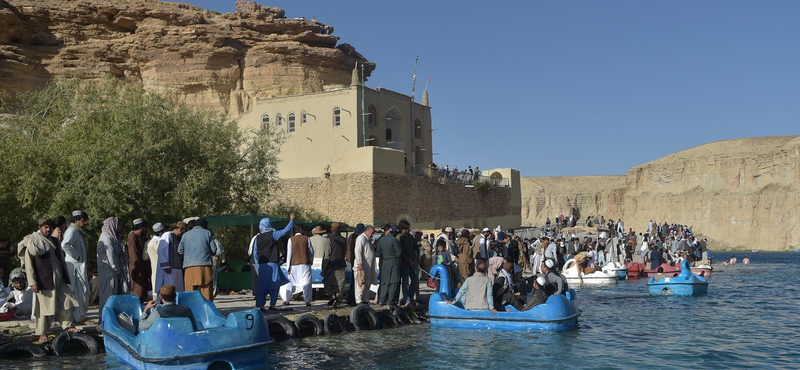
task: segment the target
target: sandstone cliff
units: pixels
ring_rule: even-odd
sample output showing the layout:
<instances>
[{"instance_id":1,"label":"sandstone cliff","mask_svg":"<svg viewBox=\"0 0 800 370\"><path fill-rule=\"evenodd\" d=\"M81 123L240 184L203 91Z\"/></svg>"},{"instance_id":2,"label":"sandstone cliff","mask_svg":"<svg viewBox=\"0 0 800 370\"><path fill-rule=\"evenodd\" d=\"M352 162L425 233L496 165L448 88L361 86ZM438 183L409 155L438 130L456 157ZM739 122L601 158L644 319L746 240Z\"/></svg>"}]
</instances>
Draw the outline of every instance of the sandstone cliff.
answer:
<instances>
[{"instance_id":1,"label":"sandstone cliff","mask_svg":"<svg viewBox=\"0 0 800 370\"><path fill-rule=\"evenodd\" d=\"M800 195L797 188L800 181L800 136L737 139L716 142L685 150L633 168L624 176L602 176L522 179L523 213L523 225L542 225L547 217L578 211L583 217L595 214L626 221L626 227L643 232L649 219L691 225L703 235L708 237L716 249L735 248L773 250L793 249L800 246Z\"/></svg>"},{"instance_id":2,"label":"sandstone cliff","mask_svg":"<svg viewBox=\"0 0 800 370\"><path fill-rule=\"evenodd\" d=\"M236 13L218 14L184 4L155 1L81 1L73 2L24 0L0 1L0 91L15 93L43 86L55 74L74 73L84 78L96 78L109 74L141 82L146 89L164 89L175 92L191 105L227 112L234 116L249 110L255 98L273 95L287 95L322 91L324 85L350 84L352 71L357 62L366 64L367 76L375 67L348 44L337 45L339 37L320 33L321 24L307 20L285 18L283 9L260 6L254 2L237 1Z\"/></svg>"}]
</instances>

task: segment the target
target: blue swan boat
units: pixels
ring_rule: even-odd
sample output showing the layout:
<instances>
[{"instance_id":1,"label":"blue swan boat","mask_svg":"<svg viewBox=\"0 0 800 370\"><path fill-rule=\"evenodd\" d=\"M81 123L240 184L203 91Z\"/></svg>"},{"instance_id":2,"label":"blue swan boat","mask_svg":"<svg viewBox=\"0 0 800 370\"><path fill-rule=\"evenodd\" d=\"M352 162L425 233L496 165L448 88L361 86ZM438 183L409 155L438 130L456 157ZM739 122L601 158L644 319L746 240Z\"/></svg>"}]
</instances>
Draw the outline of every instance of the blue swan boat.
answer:
<instances>
[{"instance_id":1,"label":"blue swan boat","mask_svg":"<svg viewBox=\"0 0 800 370\"><path fill-rule=\"evenodd\" d=\"M445 300L452 300L457 292L449 290L449 280L446 267L440 265L436 265L431 268L430 274L435 278L438 274L440 281L440 292L431 294L429 302L429 316L431 325L441 327L474 328L482 328L516 330L563 331L575 327L581 312L577 307L576 296L575 292L570 288L566 294L555 294L550 296L545 303L534 307L528 311L520 312L510 305L505 306L505 311L499 311L496 315L492 315L491 311L466 310L462 302L446 303Z\"/></svg>"},{"instance_id":2,"label":"blue swan boat","mask_svg":"<svg viewBox=\"0 0 800 370\"><path fill-rule=\"evenodd\" d=\"M655 277L651 277L648 281L647 285L651 294L671 293L676 295L687 296L706 293L708 288L708 283L707 279L692 272L688 262L684 260L681 264L681 272L677 276L671 277L664 277L659 280L655 280Z\"/></svg>"},{"instance_id":3,"label":"blue swan boat","mask_svg":"<svg viewBox=\"0 0 800 370\"><path fill-rule=\"evenodd\" d=\"M207 369L211 368L250 369L262 368L268 365L268 345L274 340L270 337L267 321L257 308L231 313L227 318L221 315L213 303L207 300L197 291L177 293L176 303L190 307L194 315L198 330L194 331L190 320L184 317L160 318L146 331L141 332L137 330L142 308L138 297L119 295L110 297L103 309L102 316L102 329L106 351L136 369Z\"/></svg>"}]
</instances>

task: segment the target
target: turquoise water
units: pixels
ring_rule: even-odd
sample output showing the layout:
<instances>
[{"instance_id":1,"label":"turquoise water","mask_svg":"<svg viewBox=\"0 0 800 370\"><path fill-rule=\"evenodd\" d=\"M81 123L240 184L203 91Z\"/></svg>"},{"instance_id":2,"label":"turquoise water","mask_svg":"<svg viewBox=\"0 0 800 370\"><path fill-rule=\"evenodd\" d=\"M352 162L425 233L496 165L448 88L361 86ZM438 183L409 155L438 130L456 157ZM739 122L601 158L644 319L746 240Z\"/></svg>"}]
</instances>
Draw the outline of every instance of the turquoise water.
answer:
<instances>
[{"instance_id":1,"label":"turquoise water","mask_svg":"<svg viewBox=\"0 0 800 370\"><path fill-rule=\"evenodd\" d=\"M752 261L751 265L715 266L724 271L712 273L708 294L694 297L681 297L648 294L645 280L620 282L617 286L576 288L582 314L577 329L562 333L552 333L433 328L426 324L405 326L393 329L284 341L270 346L270 368L292 369L389 368L479 368L566 367L599 369L670 368L800 368L800 290L798 286L800 253L781 253L759 252L748 254ZM0 362L0 368L76 369L81 368L127 368L109 355L88 359L48 359L31 363ZM731 256L731 252L714 252L718 258ZM744 254L737 253L740 261Z\"/></svg>"}]
</instances>

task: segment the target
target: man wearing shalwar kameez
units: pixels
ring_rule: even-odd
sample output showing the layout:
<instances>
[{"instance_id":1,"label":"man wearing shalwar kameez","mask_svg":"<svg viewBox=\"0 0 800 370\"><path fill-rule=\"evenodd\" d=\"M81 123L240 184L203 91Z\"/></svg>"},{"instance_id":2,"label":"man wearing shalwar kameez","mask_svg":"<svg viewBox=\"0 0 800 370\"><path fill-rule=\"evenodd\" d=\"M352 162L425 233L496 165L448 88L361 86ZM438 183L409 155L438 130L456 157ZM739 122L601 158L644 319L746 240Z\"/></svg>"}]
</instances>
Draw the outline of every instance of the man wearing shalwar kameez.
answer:
<instances>
[{"instance_id":1,"label":"man wearing shalwar kameez","mask_svg":"<svg viewBox=\"0 0 800 370\"><path fill-rule=\"evenodd\" d=\"M61 324L63 329L75 333L72 310L78 303L71 295L71 291L68 285L70 281L64 257L64 253L57 239L50 236L55 223L49 219L40 219L39 224L39 232L35 232L25 237L19 244L19 255L24 261L28 283L34 293L35 301L33 314L36 319L36 327L35 332L39 337L40 342L47 342L46 334L51 325L53 315Z\"/></svg>"},{"instance_id":2,"label":"man wearing shalwar kameez","mask_svg":"<svg viewBox=\"0 0 800 370\"><path fill-rule=\"evenodd\" d=\"M132 285L132 293L140 298L140 302L145 303L149 301L148 293L152 288L150 280L150 265L144 259L145 240L148 232L147 227L147 222L143 219L139 218L133 221L133 231L129 233L128 238L129 272Z\"/></svg>"},{"instance_id":3,"label":"man wearing shalwar kameez","mask_svg":"<svg viewBox=\"0 0 800 370\"><path fill-rule=\"evenodd\" d=\"M90 286L86 268L87 256L86 234L83 230L87 223L88 219L88 214L80 210L77 210L72 213L73 221L69 226L63 236L62 247L65 253L65 260L68 270L69 279L71 283L70 288L78 305L73 312L74 322L81 322L85 320L89 304L89 291Z\"/></svg>"},{"instance_id":4,"label":"man wearing shalwar kameez","mask_svg":"<svg viewBox=\"0 0 800 370\"><path fill-rule=\"evenodd\" d=\"M302 225L296 225L294 229L295 235L289 241L287 245L287 262L289 265L288 272L290 283L284 286L287 300L283 304L288 305L294 290L294 285L303 288L305 305L311 306L312 297L311 278L311 268L314 257L314 248L309 238L301 234L303 230Z\"/></svg>"},{"instance_id":5,"label":"man wearing shalwar kameez","mask_svg":"<svg viewBox=\"0 0 800 370\"><path fill-rule=\"evenodd\" d=\"M218 255L220 251L213 235L207 228L207 221L201 218L196 221L196 226L182 236L178 248L178 253L183 254L184 282L184 286L187 291L198 290L208 301L213 301L213 284L212 257Z\"/></svg>"},{"instance_id":6,"label":"man wearing shalwar kameez","mask_svg":"<svg viewBox=\"0 0 800 370\"><path fill-rule=\"evenodd\" d=\"M99 305L100 321L102 317L103 308L110 296L115 295L122 294L127 291L123 289L124 282L122 274L128 274L124 264L119 257L123 254L122 234L124 230L117 217L112 216L104 220L97 246L97 258L99 301Z\"/></svg>"},{"instance_id":7,"label":"man wearing shalwar kameez","mask_svg":"<svg viewBox=\"0 0 800 370\"><path fill-rule=\"evenodd\" d=\"M391 225L390 231L391 237L382 237L378 242L376 253L381 259L382 264L381 268L380 295L378 302L379 305L386 305L392 307L397 306L400 292L401 274L401 262L403 251L403 247L398 240L397 236L400 232L398 225Z\"/></svg>"},{"instance_id":8,"label":"man wearing shalwar kameez","mask_svg":"<svg viewBox=\"0 0 800 370\"><path fill-rule=\"evenodd\" d=\"M354 281L352 285L356 285L354 291L356 304L368 304L370 299L370 286L377 283L377 273L374 248L373 247L372 240L375 230L372 225L367 225L363 233L358 236L355 243L354 251Z\"/></svg>"},{"instance_id":9,"label":"man wearing shalwar kameez","mask_svg":"<svg viewBox=\"0 0 800 370\"><path fill-rule=\"evenodd\" d=\"M156 285L157 274L159 270L159 262L158 247L162 233L163 235L164 227L162 223L157 223L152 226L154 236L151 239L147 241L143 255L143 259L149 262L151 274L150 275L150 281L152 285L152 292L158 292L158 290L161 285ZM153 297L154 300L159 301L157 297Z\"/></svg>"},{"instance_id":10,"label":"man wearing shalwar kameez","mask_svg":"<svg viewBox=\"0 0 800 370\"><path fill-rule=\"evenodd\" d=\"M248 254L250 257L250 262L257 274L257 284L252 288L255 292L256 306L263 311L266 303L266 295L270 294L270 310L276 310L276 304L280 287L289 282L280 267L279 262L280 260L278 246L278 241L282 236L291 231L294 226L295 215L291 213L289 224L282 230L278 231L272 228L270 218L264 218L260 220L259 227L260 233L253 237L250 243Z\"/></svg>"}]
</instances>

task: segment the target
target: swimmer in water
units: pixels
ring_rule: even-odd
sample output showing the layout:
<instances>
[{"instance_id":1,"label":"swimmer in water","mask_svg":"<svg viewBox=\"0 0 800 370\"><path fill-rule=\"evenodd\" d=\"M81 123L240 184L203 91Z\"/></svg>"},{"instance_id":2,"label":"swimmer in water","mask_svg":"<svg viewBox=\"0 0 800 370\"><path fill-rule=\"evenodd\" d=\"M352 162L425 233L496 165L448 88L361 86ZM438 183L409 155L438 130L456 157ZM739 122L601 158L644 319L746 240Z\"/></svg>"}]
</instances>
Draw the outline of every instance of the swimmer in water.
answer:
<instances>
[{"instance_id":1,"label":"swimmer in water","mask_svg":"<svg viewBox=\"0 0 800 370\"><path fill-rule=\"evenodd\" d=\"M742 263L745 264L749 264L750 262L749 258L746 255L743 259Z\"/></svg>"}]
</instances>

